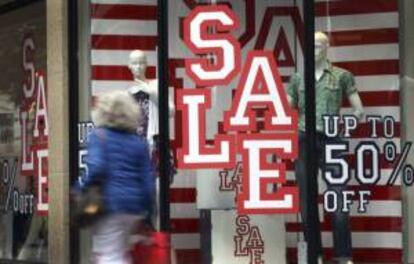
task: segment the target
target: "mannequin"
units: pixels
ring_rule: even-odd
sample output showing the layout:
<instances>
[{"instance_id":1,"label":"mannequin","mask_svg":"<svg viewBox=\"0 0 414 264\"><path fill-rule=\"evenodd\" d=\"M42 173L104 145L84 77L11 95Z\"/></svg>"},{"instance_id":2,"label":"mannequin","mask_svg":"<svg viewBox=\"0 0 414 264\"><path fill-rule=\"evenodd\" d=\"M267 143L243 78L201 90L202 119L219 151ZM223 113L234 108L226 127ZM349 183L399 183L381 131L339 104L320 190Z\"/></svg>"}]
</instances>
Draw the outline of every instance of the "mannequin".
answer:
<instances>
[{"instance_id":1,"label":"mannequin","mask_svg":"<svg viewBox=\"0 0 414 264\"><path fill-rule=\"evenodd\" d=\"M147 79L145 76L147 65L147 58L144 52L140 50L135 50L130 53L128 66L134 78L134 85L128 89L129 91L135 99L140 107L142 116L138 123L137 133L147 139L154 167L155 174L157 175L159 165L158 152L159 117L158 108L158 81L155 79ZM159 179L157 178L157 194L155 198L155 204L156 211L152 216L152 224L159 227L159 220L155 213L159 210L158 205L158 193ZM173 177L176 172L173 155L170 152L170 176L169 180L171 185ZM174 114L174 105L171 99L173 97L169 97L169 113L170 119Z\"/></svg>"},{"instance_id":2,"label":"mannequin","mask_svg":"<svg viewBox=\"0 0 414 264\"><path fill-rule=\"evenodd\" d=\"M329 40L326 34L322 32L316 32L315 35L315 81L319 81L326 68L327 70L330 63L328 59ZM354 92L349 94L347 98L348 98L353 109L353 115L357 117L361 121L364 116L364 112L362 102L356 89Z\"/></svg>"},{"instance_id":3,"label":"mannequin","mask_svg":"<svg viewBox=\"0 0 414 264\"><path fill-rule=\"evenodd\" d=\"M158 116L158 81L155 79L150 80L145 77L145 74L147 66L147 58L144 52L140 50L135 50L130 53L128 66L134 78L134 85L129 88L129 92L134 96L141 108L144 114L143 119L139 121L139 125L137 131L139 134L147 138L152 150L154 147L154 136L159 135ZM170 117L174 115L174 105L170 96L169 105L169 113Z\"/></svg>"},{"instance_id":4,"label":"mannequin","mask_svg":"<svg viewBox=\"0 0 414 264\"><path fill-rule=\"evenodd\" d=\"M353 75L346 70L333 66L328 59L329 39L323 32L315 32L315 82L316 126L317 132L316 141L316 148L318 167L322 170L327 168L324 163L324 156L325 146L328 144L343 141L340 137L329 138L324 134L323 121L322 115L339 115L343 97L347 97L353 110L353 113L359 121L363 118L364 114L362 103L355 85L355 81ZM291 107L298 109L299 119L299 157L295 163L295 173L300 192L300 203L302 220L305 232L305 241L310 228L317 228L319 235L317 243L319 248L319 263L322 263L322 247L320 231L320 226L313 227L307 226L307 204L306 195L308 188L305 184L305 177L308 177L305 164L306 157L305 114L305 86L301 74L295 73L292 77L287 91L288 95L288 101ZM341 263L352 264L352 249L351 234L349 226L349 214L339 211L332 214L332 221L334 244L334 257ZM346 186L332 186L328 185L328 189L341 194L341 191L346 189ZM329 168L334 174L341 173L339 168L333 167ZM341 208L342 202L342 196L338 194L338 208ZM309 184L315 184L317 190L318 180L314 179ZM316 222L319 223L319 217Z\"/></svg>"}]
</instances>

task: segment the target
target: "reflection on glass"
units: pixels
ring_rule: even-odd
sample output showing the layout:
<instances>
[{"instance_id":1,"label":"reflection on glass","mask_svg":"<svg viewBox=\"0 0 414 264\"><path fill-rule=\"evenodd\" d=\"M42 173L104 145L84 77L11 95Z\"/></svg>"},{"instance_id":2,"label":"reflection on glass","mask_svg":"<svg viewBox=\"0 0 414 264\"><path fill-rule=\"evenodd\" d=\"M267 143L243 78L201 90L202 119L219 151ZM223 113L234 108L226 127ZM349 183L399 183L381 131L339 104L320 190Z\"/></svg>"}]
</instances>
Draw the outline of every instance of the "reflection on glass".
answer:
<instances>
[{"instance_id":1,"label":"reflection on glass","mask_svg":"<svg viewBox=\"0 0 414 264\"><path fill-rule=\"evenodd\" d=\"M39 2L22 8L0 15L0 41L2 45L0 49L0 69L3 73L0 83L0 221L1 230L0 235L0 259L7 260L14 260L46 262L48 251L47 231L48 191L47 187L48 145L48 130L46 98L47 90L45 77L46 69L46 25L45 2Z\"/></svg>"}]
</instances>

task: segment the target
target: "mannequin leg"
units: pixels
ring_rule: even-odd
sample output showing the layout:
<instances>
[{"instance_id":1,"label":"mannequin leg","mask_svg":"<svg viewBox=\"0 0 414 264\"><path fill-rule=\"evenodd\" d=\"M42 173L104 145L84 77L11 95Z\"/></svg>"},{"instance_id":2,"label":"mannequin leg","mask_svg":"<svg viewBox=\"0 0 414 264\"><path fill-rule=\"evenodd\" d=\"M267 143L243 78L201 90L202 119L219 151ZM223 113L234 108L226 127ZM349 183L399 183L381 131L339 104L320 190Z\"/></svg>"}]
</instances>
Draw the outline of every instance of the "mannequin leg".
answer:
<instances>
[{"instance_id":1,"label":"mannequin leg","mask_svg":"<svg viewBox=\"0 0 414 264\"><path fill-rule=\"evenodd\" d=\"M345 212L342 212L343 203L342 192L344 190L346 190L346 186L328 186L328 190L333 191L337 193L337 206L338 210L330 215L331 218L334 247L334 258L340 260L352 260L352 243L350 227L349 220L349 213Z\"/></svg>"},{"instance_id":2,"label":"mannequin leg","mask_svg":"<svg viewBox=\"0 0 414 264\"><path fill-rule=\"evenodd\" d=\"M309 204L309 202L307 199L307 194L309 186L306 185L305 179L310 175L306 171L306 147L305 132L299 132L299 156L295 163L295 171L297 183L299 187L300 193L300 208L301 212L302 224L304 231L305 240L309 243L308 239L310 231L316 229L318 234L317 241L311 241L311 243L315 242L318 246L319 250L318 255L322 255L322 247L320 229L319 220L319 216L316 222L318 223L317 226L309 226L306 221L308 216L307 210L310 205L313 211L314 210L318 211L318 204L317 202ZM318 186L317 173L314 173L316 177L309 182L309 184L316 184L316 190Z\"/></svg>"},{"instance_id":3,"label":"mannequin leg","mask_svg":"<svg viewBox=\"0 0 414 264\"><path fill-rule=\"evenodd\" d=\"M342 212L343 204L343 198L342 191L347 189L347 185L336 185L336 186L328 184L328 190L336 191L338 204L337 203L338 210L334 213L332 213L332 228L334 247L334 258L342 260L352 260L352 243L350 227L349 220L349 213L345 212ZM340 177L341 171L338 166L330 166L325 168L324 155L325 145L331 143L338 143L343 141L339 138L328 139L324 135L324 140L322 140L322 145L323 147L320 152L324 154L319 158L320 165L323 171L327 168L332 172L334 177Z\"/></svg>"}]
</instances>

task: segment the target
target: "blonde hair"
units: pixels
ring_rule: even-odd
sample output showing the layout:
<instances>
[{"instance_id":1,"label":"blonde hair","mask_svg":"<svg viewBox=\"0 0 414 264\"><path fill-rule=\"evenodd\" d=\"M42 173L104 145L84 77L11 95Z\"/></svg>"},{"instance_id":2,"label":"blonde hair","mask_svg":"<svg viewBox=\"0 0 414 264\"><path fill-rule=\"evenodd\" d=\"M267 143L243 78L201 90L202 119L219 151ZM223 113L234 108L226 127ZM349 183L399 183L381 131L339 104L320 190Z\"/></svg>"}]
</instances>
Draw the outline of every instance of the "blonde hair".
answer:
<instances>
[{"instance_id":1,"label":"blonde hair","mask_svg":"<svg viewBox=\"0 0 414 264\"><path fill-rule=\"evenodd\" d=\"M129 131L131 132L136 131L138 124L138 120L141 114L138 105L133 98L128 92L124 91L113 91L115 92L110 92L100 95L98 98L96 106L92 114L92 120L97 127L106 127Z\"/></svg>"}]
</instances>

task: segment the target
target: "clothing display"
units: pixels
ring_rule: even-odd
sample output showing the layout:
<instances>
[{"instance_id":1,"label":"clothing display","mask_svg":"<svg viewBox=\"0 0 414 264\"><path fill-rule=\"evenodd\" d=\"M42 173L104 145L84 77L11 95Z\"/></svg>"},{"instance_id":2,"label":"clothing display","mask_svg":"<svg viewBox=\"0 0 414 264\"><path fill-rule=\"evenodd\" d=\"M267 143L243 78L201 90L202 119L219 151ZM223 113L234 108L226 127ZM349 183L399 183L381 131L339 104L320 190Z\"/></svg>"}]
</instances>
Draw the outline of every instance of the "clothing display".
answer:
<instances>
[{"instance_id":1,"label":"clothing display","mask_svg":"<svg viewBox=\"0 0 414 264\"><path fill-rule=\"evenodd\" d=\"M146 139L149 145L149 153L151 158L152 170L151 169L152 174L156 180L156 194L158 193L160 164L159 153L159 142L158 138L159 130L158 91L158 82L156 79L152 80L147 80L141 75L145 72L146 64L146 58L144 53L140 51L136 51L131 53L130 69L135 77L133 86L129 88L129 93L133 96L139 107L141 112L140 118L138 121L137 134L141 137ZM158 195L154 196L151 202L151 210L146 218L146 223L149 229L156 229L155 227L159 225L159 208ZM172 184L174 176L176 172L174 157L172 152L170 150L169 183ZM171 103L169 103L170 113L174 109Z\"/></svg>"},{"instance_id":2,"label":"clothing display","mask_svg":"<svg viewBox=\"0 0 414 264\"><path fill-rule=\"evenodd\" d=\"M135 85L130 88L129 91L135 99L140 108L142 114L140 119L138 122L137 134L147 139L150 147L150 151L152 162L154 166L154 172L158 177L159 167L159 151L158 134L159 130L158 103L158 98L155 97L154 94L144 92L144 91L157 90L157 80L150 80L146 82L138 80L135 80ZM173 177L176 173L176 169L174 163L174 159L173 154L174 153L170 152L170 182L172 182ZM171 110L171 104L170 107Z\"/></svg>"},{"instance_id":3,"label":"clothing display","mask_svg":"<svg viewBox=\"0 0 414 264\"><path fill-rule=\"evenodd\" d=\"M343 99L347 98L350 102L355 118L360 121L364 114L363 106L357 90L353 74L346 70L332 65L328 59L329 37L322 32L315 32L315 127L317 132L314 152L312 155L317 163L316 171L311 172L307 171L308 154L306 131L306 99L304 79L299 73L293 74L287 89L287 95L290 106L298 110L299 148L299 156L295 163L295 174L300 193L300 207L303 229L306 242L316 244L318 259L323 260L323 248L319 214L308 214L310 210L319 211L319 204L317 196L310 199L309 194L310 189L318 191L318 174L319 168L323 174L327 171L331 172L333 178L340 178L343 172L338 164L326 164L325 157L326 145L341 143L343 139L339 137L328 137L325 133L323 116L329 116L340 115ZM327 191L336 192L336 200L326 201L336 208L335 212L326 214L325 217L331 217L333 238L334 257L339 260L345 260L352 264L352 242L349 218L349 212L343 212L344 198L343 193L347 188L346 184L333 185L327 182ZM308 223L316 223L316 226L309 226ZM318 219L309 219L311 215ZM339 159L339 153L335 157Z\"/></svg>"},{"instance_id":4,"label":"clothing display","mask_svg":"<svg viewBox=\"0 0 414 264\"><path fill-rule=\"evenodd\" d=\"M328 66L324 71L320 79L316 82L315 86L316 92L315 96L316 100L316 127L317 131L323 132L323 115L335 115L339 114L343 99L358 91L355 86L355 77L348 71L334 66L328 61ZM287 92L292 99L294 104L298 106L299 124L299 130L305 131L305 87L303 78L299 73L295 73L291 78L291 81L288 87Z\"/></svg>"},{"instance_id":5,"label":"clothing display","mask_svg":"<svg viewBox=\"0 0 414 264\"><path fill-rule=\"evenodd\" d=\"M140 106L144 114L144 120L140 120L138 129L137 133L144 135L147 139L151 149L154 147L154 135L159 135L159 127L158 102L157 93L146 93L142 91L153 91L157 90L158 83L157 80L153 80L143 81L138 79L134 81L134 85L128 90L133 95L137 102ZM139 130L144 130L140 132Z\"/></svg>"},{"instance_id":6,"label":"clothing display","mask_svg":"<svg viewBox=\"0 0 414 264\"><path fill-rule=\"evenodd\" d=\"M149 117L149 95L143 91L139 91L133 95L140 108L141 114L140 120L138 120L138 126L137 131L138 135L143 136L141 137L147 138L148 127Z\"/></svg>"},{"instance_id":7,"label":"clothing display","mask_svg":"<svg viewBox=\"0 0 414 264\"><path fill-rule=\"evenodd\" d=\"M325 164L325 145L342 141L339 137L330 138L324 135L324 126L323 115L339 115L343 99L357 92L353 75L348 71L334 66L327 60L327 66L323 71L322 75L317 81L315 85L316 93L315 109L317 137L315 153L316 154L317 168L324 172L327 168ZM297 183L300 191L300 203L302 222L304 229L305 241L309 235L310 228L317 230L318 235L316 243L319 250L319 255L323 255L322 248L322 243L319 217L315 222L319 224L314 227L308 227L307 224L309 203L307 195L309 187L306 183L306 176L315 174L316 178L308 182L316 185L316 190L318 190L318 171L311 173L306 172L306 144L305 123L305 87L303 78L299 73L295 73L292 77L286 93L290 96L292 104L297 106L299 118L299 157L295 163L295 171ZM352 249L351 232L349 226L349 213L343 213L339 208L332 216L334 252L336 258L352 258ZM337 185L333 186L328 184L327 190L335 191L338 194L337 207L341 208L343 201L342 191L346 190L346 185ZM333 177L337 177L342 173L338 167L332 166L328 169L333 173ZM311 206L318 211L318 204Z\"/></svg>"}]
</instances>

